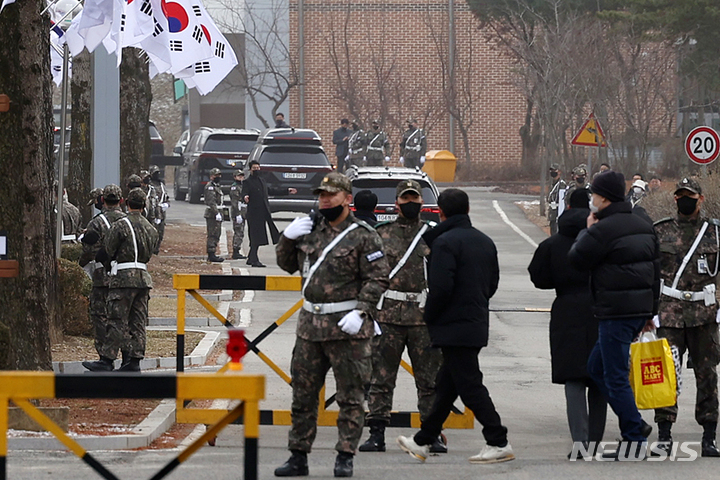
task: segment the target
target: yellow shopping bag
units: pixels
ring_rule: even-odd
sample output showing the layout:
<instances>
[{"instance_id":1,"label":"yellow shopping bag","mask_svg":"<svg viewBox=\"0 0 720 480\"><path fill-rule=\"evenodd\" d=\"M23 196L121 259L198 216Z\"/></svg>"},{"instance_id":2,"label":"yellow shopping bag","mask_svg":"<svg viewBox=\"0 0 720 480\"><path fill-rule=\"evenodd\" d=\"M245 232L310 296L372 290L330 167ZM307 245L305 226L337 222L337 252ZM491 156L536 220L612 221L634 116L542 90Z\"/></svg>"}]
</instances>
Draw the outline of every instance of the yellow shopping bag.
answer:
<instances>
[{"instance_id":1,"label":"yellow shopping bag","mask_svg":"<svg viewBox=\"0 0 720 480\"><path fill-rule=\"evenodd\" d=\"M671 406L676 403L676 375L674 363L670 346L665 338L658 339L652 334L655 339L650 341L639 341L631 344L631 356L630 383L633 389L638 409L651 409Z\"/></svg>"}]
</instances>

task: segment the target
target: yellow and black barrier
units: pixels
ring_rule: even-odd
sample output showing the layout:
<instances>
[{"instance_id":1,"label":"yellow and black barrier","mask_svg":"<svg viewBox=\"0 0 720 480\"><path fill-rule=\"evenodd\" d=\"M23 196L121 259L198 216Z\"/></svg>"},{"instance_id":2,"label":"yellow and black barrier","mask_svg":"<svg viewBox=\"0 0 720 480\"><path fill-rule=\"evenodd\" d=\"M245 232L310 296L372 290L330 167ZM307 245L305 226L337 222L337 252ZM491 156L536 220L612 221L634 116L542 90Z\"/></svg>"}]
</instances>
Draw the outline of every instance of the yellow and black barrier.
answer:
<instances>
[{"instance_id":1,"label":"yellow and black barrier","mask_svg":"<svg viewBox=\"0 0 720 480\"><path fill-rule=\"evenodd\" d=\"M177 372L184 372L185 293L189 294L208 310L212 315L228 328L235 327L196 291L201 289L221 290L301 291L302 281L300 276L254 276L175 274L172 282L177 292ZM302 307L302 298L254 339L246 339L248 350L253 352L290 386L292 378L258 348L258 344L266 338L293 315ZM198 424L215 422L223 415L224 410L187 408L186 402L178 401L176 408L176 422ZM317 426L336 426L338 412L326 409L335 401L335 394L325 400L325 388L323 387L320 396ZM453 407L453 411L444 424L444 428L467 429L474 429L474 416L467 407L463 413ZM390 427L420 428L419 412L391 412ZM291 425L290 410L262 410L260 414L261 425ZM413 369L402 359L401 366L413 376ZM224 373L228 367L227 363L216 373Z\"/></svg>"},{"instance_id":2,"label":"yellow and black barrier","mask_svg":"<svg viewBox=\"0 0 720 480\"><path fill-rule=\"evenodd\" d=\"M224 412L202 437L196 440L153 476L150 480L159 480L165 477L229 424L243 415L245 442L244 467L244 478L258 480L258 443L260 418L259 401L265 397L265 377L261 375L244 375L236 374L219 376L214 374L145 375L129 373L104 373L75 375L20 371L16 372L0 372L0 480L7 480L7 452L8 409L10 401L26 412L28 416L54 435L60 442L92 468L104 479L113 480L119 479L100 463L95 458L31 403L29 399L54 398L128 398L226 399L241 400L240 405L228 412Z\"/></svg>"}]
</instances>

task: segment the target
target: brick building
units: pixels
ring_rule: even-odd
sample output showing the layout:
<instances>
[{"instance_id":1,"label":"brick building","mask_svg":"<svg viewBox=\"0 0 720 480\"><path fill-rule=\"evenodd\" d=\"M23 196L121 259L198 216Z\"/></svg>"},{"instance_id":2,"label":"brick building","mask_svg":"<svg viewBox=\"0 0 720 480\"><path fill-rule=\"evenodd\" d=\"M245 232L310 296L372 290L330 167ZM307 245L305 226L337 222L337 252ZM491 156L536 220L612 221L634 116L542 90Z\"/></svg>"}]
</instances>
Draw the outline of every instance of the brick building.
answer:
<instances>
[{"instance_id":1,"label":"brick building","mask_svg":"<svg viewBox=\"0 0 720 480\"><path fill-rule=\"evenodd\" d=\"M399 158L399 143L407 118L415 117L428 134L428 149L451 149L459 159L458 179L496 177L510 174L519 168L522 152L519 129L523 125L526 105L521 93L512 84L509 61L489 46L464 0L437 3L432 0L362 0L362 4L339 0L290 0L290 52L298 52L298 63L304 71L304 86L291 92L288 120L292 125L312 128L319 132L328 145L333 130L338 127L340 118L357 118L366 128L374 117L381 119L393 145L393 162ZM454 147L449 133L451 120L447 109L448 103L456 108ZM450 88L450 67L454 64L455 91ZM466 159L463 129L467 132L469 163ZM453 36L455 40L454 63L450 54Z\"/></svg>"}]
</instances>

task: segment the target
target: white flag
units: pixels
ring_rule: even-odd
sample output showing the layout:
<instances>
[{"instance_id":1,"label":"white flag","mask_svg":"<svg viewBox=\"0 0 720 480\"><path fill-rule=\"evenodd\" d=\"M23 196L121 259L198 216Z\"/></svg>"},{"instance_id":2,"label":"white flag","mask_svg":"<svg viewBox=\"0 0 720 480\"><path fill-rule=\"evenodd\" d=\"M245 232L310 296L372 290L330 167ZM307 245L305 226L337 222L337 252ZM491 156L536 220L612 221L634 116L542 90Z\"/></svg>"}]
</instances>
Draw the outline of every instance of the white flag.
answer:
<instances>
[{"instance_id":1,"label":"white flag","mask_svg":"<svg viewBox=\"0 0 720 480\"><path fill-rule=\"evenodd\" d=\"M4 8L8 5L15 3L15 0L3 0L1 5L0 6L0 14Z\"/></svg>"},{"instance_id":2,"label":"white flag","mask_svg":"<svg viewBox=\"0 0 720 480\"><path fill-rule=\"evenodd\" d=\"M122 49L126 47L135 46L153 33L153 29L155 25L153 17L153 8L150 0L116 0L113 12L113 19L112 26L109 37L103 42L108 51L114 44L117 61L119 67L122 57Z\"/></svg>"},{"instance_id":3,"label":"white flag","mask_svg":"<svg viewBox=\"0 0 720 480\"><path fill-rule=\"evenodd\" d=\"M107 37L110 32L113 19L113 11L116 0L85 0L82 12L74 17L72 22L65 35L72 54L76 55L81 52L83 48L87 48L88 52L93 52L103 41Z\"/></svg>"},{"instance_id":4,"label":"white flag","mask_svg":"<svg viewBox=\"0 0 720 480\"><path fill-rule=\"evenodd\" d=\"M212 57L213 51L207 36L207 32L202 23L213 22L198 0L177 0L163 2L163 11L168 20L168 29L169 46L171 57L171 64L170 73L174 74L202 60Z\"/></svg>"}]
</instances>

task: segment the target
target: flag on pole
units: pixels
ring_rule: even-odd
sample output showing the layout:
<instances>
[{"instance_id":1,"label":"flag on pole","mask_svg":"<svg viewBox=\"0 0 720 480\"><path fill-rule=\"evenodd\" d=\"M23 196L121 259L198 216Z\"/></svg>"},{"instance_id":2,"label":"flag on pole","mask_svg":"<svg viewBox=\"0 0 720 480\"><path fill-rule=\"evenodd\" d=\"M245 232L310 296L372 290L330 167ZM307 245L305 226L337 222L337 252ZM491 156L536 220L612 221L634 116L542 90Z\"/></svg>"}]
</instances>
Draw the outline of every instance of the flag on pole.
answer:
<instances>
[{"instance_id":1,"label":"flag on pole","mask_svg":"<svg viewBox=\"0 0 720 480\"><path fill-rule=\"evenodd\" d=\"M168 31L169 33L168 20L163 13L162 6L162 0L151 0L153 12L154 28L152 34L141 41L137 46L143 49L146 53L151 61L150 68L150 77L154 78L157 74L169 71L172 65L171 57L170 53Z\"/></svg>"},{"instance_id":2,"label":"flag on pole","mask_svg":"<svg viewBox=\"0 0 720 480\"><path fill-rule=\"evenodd\" d=\"M110 32L113 19L114 0L85 0L82 12L74 17L70 26L66 32L65 36L72 55L78 55L84 47L91 53L100 45Z\"/></svg>"},{"instance_id":3,"label":"flag on pole","mask_svg":"<svg viewBox=\"0 0 720 480\"><path fill-rule=\"evenodd\" d=\"M0 14L4 8L8 5L15 3L15 0L3 0L1 5L0 6Z\"/></svg>"},{"instance_id":4,"label":"flag on pole","mask_svg":"<svg viewBox=\"0 0 720 480\"><path fill-rule=\"evenodd\" d=\"M202 60L212 57L213 51L206 37L207 33L203 23L211 20L198 0L176 0L163 3L163 11L168 21L168 33L171 64L170 73L174 74Z\"/></svg>"}]
</instances>

